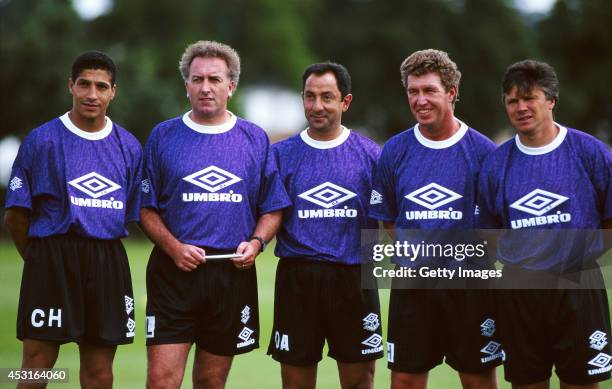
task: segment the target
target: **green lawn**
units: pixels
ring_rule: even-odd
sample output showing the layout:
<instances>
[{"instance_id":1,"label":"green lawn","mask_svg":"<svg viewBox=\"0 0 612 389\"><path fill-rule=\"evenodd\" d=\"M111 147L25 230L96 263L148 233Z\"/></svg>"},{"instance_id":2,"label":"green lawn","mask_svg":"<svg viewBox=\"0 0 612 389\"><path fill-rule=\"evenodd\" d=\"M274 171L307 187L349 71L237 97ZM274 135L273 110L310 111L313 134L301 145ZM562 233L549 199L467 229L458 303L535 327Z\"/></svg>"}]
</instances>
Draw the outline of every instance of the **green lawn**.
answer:
<instances>
[{"instance_id":1,"label":"green lawn","mask_svg":"<svg viewBox=\"0 0 612 389\"><path fill-rule=\"evenodd\" d=\"M257 260L258 272L261 327L262 335L260 340L261 348L235 359L228 382L228 388L280 388L280 369L278 364L265 354L270 335L273 307L273 295L276 260L269 249ZM145 276L146 264L151 247L147 242L127 239L126 245L131 265L136 304L137 332L135 343L131 345L121 346L118 350L114 366L116 388L139 388L144 387L146 371L146 352L143 333L144 309L146 303ZM19 291L22 263L11 243L0 241L0 331L0 367L19 367L21 358L21 344L15 337L16 311ZM70 384L56 384L49 387L68 388L78 388L78 352L75 344L63 345L56 366L70 368L71 375ZM457 375L447 365L436 367L430 374L430 388L455 388L460 387ZM318 381L318 388L338 388L339 384L335 362L327 357L319 364ZM385 360L381 359L377 362L376 388L389 388L390 375ZM389 291L382 289L380 294L383 311L383 322L386 330L386 321ZM498 368L498 375L501 389L511 387L502 379L502 369ZM189 365L183 387L187 388L191 387ZM601 388L612 388L609 383L605 383ZM9 385L0 383L0 387L10 387Z\"/></svg>"}]
</instances>

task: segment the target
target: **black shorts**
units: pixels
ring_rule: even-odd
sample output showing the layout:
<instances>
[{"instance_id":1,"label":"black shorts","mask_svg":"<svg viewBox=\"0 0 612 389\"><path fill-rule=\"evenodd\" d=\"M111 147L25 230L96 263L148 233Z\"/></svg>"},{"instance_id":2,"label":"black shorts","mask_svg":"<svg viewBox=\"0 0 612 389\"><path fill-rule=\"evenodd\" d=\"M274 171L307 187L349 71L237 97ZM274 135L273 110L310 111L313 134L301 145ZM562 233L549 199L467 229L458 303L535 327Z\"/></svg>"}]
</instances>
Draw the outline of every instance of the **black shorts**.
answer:
<instances>
[{"instance_id":1,"label":"black shorts","mask_svg":"<svg viewBox=\"0 0 612 389\"><path fill-rule=\"evenodd\" d=\"M388 345L388 367L394 371L410 373L425 373L441 363L446 355L446 363L457 371L467 373L477 373L488 370L501 364L504 357L498 335L490 290L392 289L390 299Z\"/></svg>"},{"instance_id":2,"label":"black shorts","mask_svg":"<svg viewBox=\"0 0 612 389\"><path fill-rule=\"evenodd\" d=\"M69 234L40 238L30 238L24 264L20 294L17 324L17 336L20 340L31 339L63 343L70 342L112 345L133 343L135 329L133 296L129 265L126 253L120 240L98 240L80 237L74 234Z\"/></svg>"},{"instance_id":3,"label":"black shorts","mask_svg":"<svg viewBox=\"0 0 612 389\"><path fill-rule=\"evenodd\" d=\"M145 333L147 345L193 343L211 354L230 356L248 352L259 347L259 328L256 267L245 270L236 269L232 261L210 262L201 265L191 273L178 269L172 259L156 246L151 254L147 268L147 299ZM209 254L214 254L212 250L205 250Z\"/></svg>"},{"instance_id":4,"label":"black shorts","mask_svg":"<svg viewBox=\"0 0 612 389\"><path fill-rule=\"evenodd\" d=\"M540 382L550 378L553 365L560 380L568 384L583 385L602 381L610 378L612 355L610 347L610 315L606 291L601 289L541 289L537 290L496 290L500 334L507 356L504 366L506 380L517 385L522 385ZM506 267L504 271L504 278L521 277L524 270ZM589 272L595 279L596 284L601 282L601 272L594 273Z\"/></svg>"},{"instance_id":5,"label":"black shorts","mask_svg":"<svg viewBox=\"0 0 612 389\"><path fill-rule=\"evenodd\" d=\"M354 363L377 359L383 356L383 340L381 334L380 308L377 290L361 290L361 265L344 265L327 262L293 258L286 258L279 261L276 274L275 293L274 322L268 352L276 361L297 366L306 366L316 364L321 360L324 343L327 338L329 349L329 356L342 363Z\"/></svg>"}]
</instances>

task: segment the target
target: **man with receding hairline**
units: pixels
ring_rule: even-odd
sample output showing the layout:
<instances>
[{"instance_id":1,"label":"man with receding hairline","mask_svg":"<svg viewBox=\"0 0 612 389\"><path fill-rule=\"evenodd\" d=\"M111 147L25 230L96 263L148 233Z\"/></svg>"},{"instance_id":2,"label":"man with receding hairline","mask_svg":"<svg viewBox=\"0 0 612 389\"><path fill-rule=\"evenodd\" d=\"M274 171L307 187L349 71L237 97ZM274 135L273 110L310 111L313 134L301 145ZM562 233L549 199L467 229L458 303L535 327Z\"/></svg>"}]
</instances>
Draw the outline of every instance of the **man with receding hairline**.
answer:
<instances>
[{"instance_id":1,"label":"man with receding hairline","mask_svg":"<svg viewBox=\"0 0 612 389\"><path fill-rule=\"evenodd\" d=\"M283 224L278 234L275 253L280 259L277 269L275 291L274 322L268 352L280 364L283 388L315 388L318 362L322 359L322 350L326 340L329 347L329 356L337 361L341 387L346 388L373 388L375 361L383 355L383 346L378 291L361 289L361 271L360 232L362 228L376 229L376 222L368 218L367 210L374 168L380 152L379 146L369 139L342 126L342 115L348 110L352 100L350 75L344 65L327 62L309 65L303 74L303 104L308 127L299 134L274 145L273 150L283 183L293 203L283 211Z\"/></svg>"},{"instance_id":2,"label":"man with receding hairline","mask_svg":"<svg viewBox=\"0 0 612 389\"><path fill-rule=\"evenodd\" d=\"M235 50L220 42L200 41L187 46L179 64L191 110L181 116L161 123L154 128L145 148L145 166L143 186L142 228L155 244L147 269L147 286L146 331L148 354L147 388L178 388L181 384L189 351L194 342L196 347L192 378L194 387L224 388L234 355L245 353L258 347L259 330L257 287L255 258L272 238L281 221L281 212L290 202L279 178L266 133L259 127L238 117L226 109L228 101L237 88L240 72L240 59ZM213 260L218 254L233 257L224 261Z\"/></svg>"}]
</instances>

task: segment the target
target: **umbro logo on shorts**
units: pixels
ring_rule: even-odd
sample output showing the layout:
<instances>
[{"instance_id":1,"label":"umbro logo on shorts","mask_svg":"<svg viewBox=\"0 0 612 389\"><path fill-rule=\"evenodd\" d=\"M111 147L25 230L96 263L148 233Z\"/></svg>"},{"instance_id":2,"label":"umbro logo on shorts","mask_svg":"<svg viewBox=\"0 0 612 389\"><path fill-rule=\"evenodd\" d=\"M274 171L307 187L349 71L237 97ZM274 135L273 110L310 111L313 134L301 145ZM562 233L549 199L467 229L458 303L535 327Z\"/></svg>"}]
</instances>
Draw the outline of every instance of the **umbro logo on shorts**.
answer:
<instances>
[{"instance_id":1,"label":"umbro logo on shorts","mask_svg":"<svg viewBox=\"0 0 612 389\"><path fill-rule=\"evenodd\" d=\"M221 168L212 165L185 177L182 179L207 191L203 193L182 193L182 200L185 202L232 202L237 203L242 202L242 195L231 190L225 193L217 193L221 190L237 183L243 179Z\"/></svg>"},{"instance_id":2,"label":"umbro logo on shorts","mask_svg":"<svg viewBox=\"0 0 612 389\"><path fill-rule=\"evenodd\" d=\"M241 322L244 324L246 324L250 318L250 307L247 305L245 305L245 306L241 312Z\"/></svg>"},{"instance_id":3,"label":"umbro logo on shorts","mask_svg":"<svg viewBox=\"0 0 612 389\"><path fill-rule=\"evenodd\" d=\"M427 220L431 219L458 220L462 219L463 215L462 211L455 210L451 207L446 210L440 210L439 208L462 198L463 196L455 192L436 183L433 182L410 193L403 197L427 209L428 211L424 210L406 211L406 216L407 220Z\"/></svg>"},{"instance_id":4,"label":"umbro logo on shorts","mask_svg":"<svg viewBox=\"0 0 612 389\"><path fill-rule=\"evenodd\" d=\"M608 372L612 369L612 365L610 364L612 357L605 353L600 353L587 363L598 368L594 369L589 369L588 372L589 375L593 375L600 374Z\"/></svg>"},{"instance_id":5,"label":"umbro logo on shorts","mask_svg":"<svg viewBox=\"0 0 612 389\"><path fill-rule=\"evenodd\" d=\"M304 192L297 196L311 203L323 207L318 209L298 209L298 217L302 219L314 218L341 217L346 217L353 218L357 216L357 210L349 208L345 206L341 208L331 209L331 208L357 196L355 193L328 181Z\"/></svg>"},{"instance_id":6,"label":"umbro logo on shorts","mask_svg":"<svg viewBox=\"0 0 612 389\"><path fill-rule=\"evenodd\" d=\"M555 213L546 215L550 211L567 201L568 197L540 189L535 189L510 205L510 207L523 212L534 216L535 217L524 218L511 220L511 227L514 229L543 225L565 223L571 221L571 214L567 213L563 213L559 211Z\"/></svg>"},{"instance_id":7,"label":"umbro logo on shorts","mask_svg":"<svg viewBox=\"0 0 612 389\"><path fill-rule=\"evenodd\" d=\"M245 326L238 335L238 338L243 341L239 343L237 343L236 347L238 348L242 348L251 345L255 343L255 339L251 338L251 337L254 332L254 331L249 328Z\"/></svg>"},{"instance_id":8,"label":"umbro logo on shorts","mask_svg":"<svg viewBox=\"0 0 612 389\"><path fill-rule=\"evenodd\" d=\"M377 314L373 313L369 313L367 316L362 319L363 321L363 328L366 330L371 331L375 331L379 328L380 324L379 317Z\"/></svg>"},{"instance_id":9,"label":"umbro logo on shorts","mask_svg":"<svg viewBox=\"0 0 612 389\"><path fill-rule=\"evenodd\" d=\"M492 319L488 318L480 325L481 329L481 333L483 336L490 337L493 335L496 329L495 325L495 321Z\"/></svg>"},{"instance_id":10,"label":"umbro logo on shorts","mask_svg":"<svg viewBox=\"0 0 612 389\"><path fill-rule=\"evenodd\" d=\"M131 318L128 318L128 320L126 324L128 331L126 334L126 337L134 337L135 335L135 329L136 325L135 321Z\"/></svg>"},{"instance_id":11,"label":"umbro logo on shorts","mask_svg":"<svg viewBox=\"0 0 612 389\"><path fill-rule=\"evenodd\" d=\"M119 210L124 208L124 203L111 197L108 199L99 199L101 197L118 190L121 186L107 178L96 172L92 172L67 182L68 184L90 197L84 198L70 195L71 203L76 206L94 208L115 209Z\"/></svg>"},{"instance_id":12,"label":"umbro logo on shorts","mask_svg":"<svg viewBox=\"0 0 612 389\"><path fill-rule=\"evenodd\" d=\"M493 341L489 341L480 351L488 356L480 358L482 363L486 363L494 360L500 358L503 360L505 359L505 354L503 350L501 350L501 344L497 342Z\"/></svg>"},{"instance_id":13,"label":"umbro logo on shorts","mask_svg":"<svg viewBox=\"0 0 612 389\"><path fill-rule=\"evenodd\" d=\"M382 337L378 334L373 334L360 343L368 347L367 349L362 349L361 352L362 355L377 353L383 350L383 341Z\"/></svg>"},{"instance_id":14,"label":"umbro logo on shorts","mask_svg":"<svg viewBox=\"0 0 612 389\"><path fill-rule=\"evenodd\" d=\"M598 331L593 332L593 333L589 338L590 344L590 348L600 351L608 344L606 333L603 332L598 330Z\"/></svg>"},{"instance_id":15,"label":"umbro logo on shorts","mask_svg":"<svg viewBox=\"0 0 612 389\"><path fill-rule=\"evenodd\" d=\"M126 313L129 315L134 309L134 301L131 297L127 296L124 296L125 305L126 309Z\"/></svg>"}]
</instances>

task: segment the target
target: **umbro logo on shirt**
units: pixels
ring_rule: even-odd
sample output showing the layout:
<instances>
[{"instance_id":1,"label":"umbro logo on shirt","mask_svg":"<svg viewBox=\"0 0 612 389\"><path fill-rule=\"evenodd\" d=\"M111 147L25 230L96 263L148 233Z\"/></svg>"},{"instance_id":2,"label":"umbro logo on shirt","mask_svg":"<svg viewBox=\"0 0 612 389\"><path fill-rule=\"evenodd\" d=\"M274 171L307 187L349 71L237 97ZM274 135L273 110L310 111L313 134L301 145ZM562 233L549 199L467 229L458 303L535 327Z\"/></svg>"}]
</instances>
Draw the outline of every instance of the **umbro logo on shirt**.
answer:
<instances>
[{"instance_id":1,"label":"umbro logo on shirt","mask_svg":"<svg viewBox=\"0 0 612 389\"><path fill-rule=\"evenodd\" d=\"M357 216L357 210L348 208L348 206L332 209L331 208L357 196L355 193L328 181L304 192L297 196L303 199L322 208L316 209L298 209L298 217L303 219L308 218L343 217L349 217L353 218Z\"/></svg>"},{"instance_id":2,"label":"umbro logo on shirt","mask_svg":"<svg viewBox=\"0 0 612 389\"><path fill-rule=\"evenodd\" d=\"M372 205L381 204L383 201L383 197L380 193L375 190L372 190L371 194L370 203Z\"/></svg>"},{"instance_id":3,"label":"umbro logo on shirt","mask_svg":"<svg viewBox=\"0 0 612 389\"><path fill-rule=\"evenodd\" d=\"M416 210L406 211L406 218L409 220L425 220L436 219L459 220L463 218L463 212L459 210L454 210L451 206L446 210L437 209L443 206L462 198L463 196L455 192L436 183L433 182L406 195L405 198L428 210Z\"/></svg>"},{"instance_id":4,"label":"umbro logo on shirt","mask_svg":"<svg viewBox=\"0 0 612 389\"><path fill-rule=\"evenodd\" d=\"M568 197L544 190L538 188L525 195L510 205L510 207L528 214L534 215L534 217L524 218L511 220L511 228L517 229L542 225L565 223L571 221L571 214L558 211L556 213L545 215L568 200Z\"/></svg>"},{"instance_id":5,"label":"umbro logo on shirt","mask_svg":"<svg viewBox=\"0 0 612 389\"><path fill-rule=\"evenodd\" d=\"M116 191L121 188L121 186L107 178L96 172L91 172L68 182L68 184L88 196L88 199L70 195L71 203L74 205L82 207L116 209L123 209L124 205L122 201L115 200L112 196L108 199L98 199L101 197Z\"/></svg>"},{"instance_id":6,"label":"umbro logo on shirt","mask_svg":"<svg viewBox=\"0 0 612 389\"><path fill-rule=\"evenodd\" d=\"M242 194L236 193L232 190L225 192L218 192L228 187L242 180L242 179L232 173L213 165L208 167L187 176L182 179L186 181L207 191L207 192L196 193L190 192L186 193L182 193L182 200L185 202L232 202L237 203L242 202Z\"/></svg>"}]
</instances>

